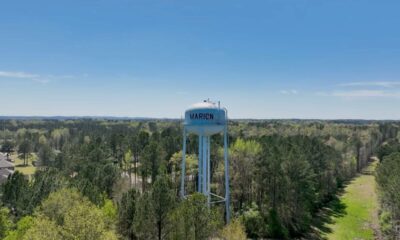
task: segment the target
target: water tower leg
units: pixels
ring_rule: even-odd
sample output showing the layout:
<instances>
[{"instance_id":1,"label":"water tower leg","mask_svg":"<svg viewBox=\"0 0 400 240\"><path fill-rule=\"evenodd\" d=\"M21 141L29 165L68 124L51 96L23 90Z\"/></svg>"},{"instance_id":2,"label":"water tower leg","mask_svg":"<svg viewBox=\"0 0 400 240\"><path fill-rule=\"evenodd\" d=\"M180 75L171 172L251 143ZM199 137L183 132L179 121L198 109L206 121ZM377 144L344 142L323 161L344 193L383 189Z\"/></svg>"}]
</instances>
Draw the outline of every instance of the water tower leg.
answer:
<instances>
[{"instance_id":1,"label":"water tower leg","mask_svg":"<svg viewBox=\"0 0 400 240\"><path fill-rule=\"evenodd\" d=\"M208 206L210 206L211 197L210 192L211 194L210 178L211 174L210 159L210 141L211 139L209 135L207 138L207 194Z\"/></svg>"},{"instance_id":2,"label":"water tower leg","mask_svg":"<svg viewBox=\"0 0 400 240\"><path fill-rule=\"evenodd\" d=\"M199 135L199 146L198 151L199 149L198 162L198 187L197 185L198 192L202 192L202 174L203 176L202 167L202 158L203 152L202 137L203 136Z\"/></svg>"},{"instance_id":3,"label":"water tower leg","mask_svg":"<svg viewBox=\"0 0 400 240\"><path fill-rule=\"evenodd\" d=\"M202 138L202 145L203 149L202 158L202 193L208 197L207 190L208 186L207 185L208 172L207 169L208 159L207 161L208 155L208 147L207 138L208 137L204 136Z\"/></svg>"},{"instance_id":4,"label":"water tower leg","mask_svg":"<svg viewBox=\"0 0 400 240\"><path fill-rule=\"evenodd\" d=\"M226 220L227 224L229 223L230 219L230 199L229 172L228 153L228 145L227 140L228 142L227 135L227 129L225 126L224 133L224 156L225 174L225 195L226 213Z\"/></svg>"},{"instance_id":5,"label":"water tower leg","mask_svg":"<svg viewBox=\"0 0 400 240\"><path fill-rule=\"evenodd\" d=\"M185 195L185 186L186 168L186 130L184 127L183 134L183 145L182 158L181 175L181 191L180 191L182 199Z\"/></svg>"}]
</instances>

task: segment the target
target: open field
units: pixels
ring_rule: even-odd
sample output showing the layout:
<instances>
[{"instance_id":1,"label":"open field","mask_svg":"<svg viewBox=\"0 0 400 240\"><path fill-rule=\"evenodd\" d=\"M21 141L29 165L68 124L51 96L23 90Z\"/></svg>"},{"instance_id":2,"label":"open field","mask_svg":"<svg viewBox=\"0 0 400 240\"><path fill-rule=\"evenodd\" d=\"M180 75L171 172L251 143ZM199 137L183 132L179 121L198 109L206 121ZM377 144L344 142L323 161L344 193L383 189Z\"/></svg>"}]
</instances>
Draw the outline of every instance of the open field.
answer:
<instances>
[{"instance_id":1,"label":"open field","mask_svg":"<svg viewBox=\"0 0 400 240\"><path fill-rule=\"evenodd\" d=\"M374 172L378 161L374 161L357 177L349 183L349 184L344 190L343 195L339 197L339 201L337 205L340 209L339 214L334 215L329 223L323 227L327 230L322 235L323 238L332 240L363 239L374 239L374 231L378 228L377 217L378 201L377 199Z\"/></svg>"},{"instance_id":2,"label":"open field","mask_svg":"<svg viewBox=\"0 0 400 240\"><path fill-rule=\"evenodd\" d=\"M15 168L15 170L20 172L24 174L29 176L35 173L37 167L33 166L32 161L35 161L37 158L36 154L31 154L28 158L28 165L26 166L24 166L24 162L23 158L19 157L17 154L13 154L11 157L11 158L14 162Z\"/></svg>"}]
</instances>

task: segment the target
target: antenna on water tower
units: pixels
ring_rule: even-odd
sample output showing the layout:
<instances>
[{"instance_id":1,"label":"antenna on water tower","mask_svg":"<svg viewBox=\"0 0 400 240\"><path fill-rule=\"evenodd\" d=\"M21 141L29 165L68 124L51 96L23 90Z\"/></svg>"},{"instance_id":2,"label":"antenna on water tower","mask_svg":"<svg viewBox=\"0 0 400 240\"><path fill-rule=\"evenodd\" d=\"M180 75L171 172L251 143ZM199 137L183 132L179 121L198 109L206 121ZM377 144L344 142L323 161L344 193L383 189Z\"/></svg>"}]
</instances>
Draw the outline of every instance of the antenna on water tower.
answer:
<instances>
[{"instance_id":1,"label":"antenna on water tower","mask_svg":"<svg viewBox=\"0 0 400 240\"><path fill-rule=\"evenodd\" d=\"M228 126L227 108L220 108L220 102L218 102L218 106L208 99L200 103L195 104L185 112L185 117L183 129L183 143L182 160L181 189L180 193L182 198L185 197L185 184L186 162L186 142L187 134L193 133L199 136L198 172L198 178L197 191L203 194L207 197L207 201L208 205L221 202L225 202L226 222L229 223L230 217L230 200L229 177L228 150ZM224 155L225 177L225 196L219 196L211 192L210 181L211 183L210 156L210 149L211 135L223 132L224 144ZM215 200L211 200L213 196Z\"/></svg>"}]
</instances>

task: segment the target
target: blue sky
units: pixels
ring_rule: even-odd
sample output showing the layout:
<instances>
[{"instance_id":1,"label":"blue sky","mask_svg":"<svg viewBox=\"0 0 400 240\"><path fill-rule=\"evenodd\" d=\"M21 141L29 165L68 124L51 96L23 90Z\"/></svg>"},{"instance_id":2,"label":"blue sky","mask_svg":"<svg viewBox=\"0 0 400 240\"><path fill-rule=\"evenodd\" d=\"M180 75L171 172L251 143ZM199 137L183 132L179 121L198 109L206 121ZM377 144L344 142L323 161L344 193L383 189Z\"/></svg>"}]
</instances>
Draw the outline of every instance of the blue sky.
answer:
<instances>
[{"instance_id":1,"label":"blue sky","mask_svg":"<svg viewBox=\"0 0 400 240\"><path fill-rule=\"evenodd\" d=\"M0 115L57 115L78 116L87 115L164 117L179 118L187 106L207 98L221 101L233 118L313 118L334 119L339 118L400 119L400 1L333 0L189 1L117 1L106 0L88 1L14 1L2 1L0 10Z\"/></svg>"}]
</instances>

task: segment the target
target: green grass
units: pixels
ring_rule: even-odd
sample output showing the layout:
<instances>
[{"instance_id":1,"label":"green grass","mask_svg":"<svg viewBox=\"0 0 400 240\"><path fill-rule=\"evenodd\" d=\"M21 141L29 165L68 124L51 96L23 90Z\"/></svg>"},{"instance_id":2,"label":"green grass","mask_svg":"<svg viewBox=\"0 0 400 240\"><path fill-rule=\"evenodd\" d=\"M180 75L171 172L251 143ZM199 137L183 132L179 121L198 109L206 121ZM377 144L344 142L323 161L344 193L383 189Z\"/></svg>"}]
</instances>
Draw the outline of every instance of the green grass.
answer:
<instances>
[{"instance_id":1,"label":"green grass","mask_svg":"<svg viewBox=\"0 0 400 240\"><path fill-rule=\"evenodd\" d=\"M374 239L374 228L377 228L377 213L378 203L376 192L375 179L373 173L378 162L376 161L369 166L344 189L343 195L339 197L340 204L343 206L342 214L337 215L332 217L331 221L323 227L330 230L323 233L322 237L331 240L341 240L364 239Z\"/></svg>"},{"instance_id":2,"label":"green grass","mask_svg":"<svg viewBox=\"0 0 400 240\"><path fill-rule=\"evenodd\" d=\"M16 154L11 156L11 157L14 161L15 166L15 170L20 172L24 174L29 176L34 174L36 170L36 167L32 165L32 161L34 161L38 158L37 157L35 154L31 154L31 155L28 159L28 165L26 166L23 165L24 161L24 160L17 155Z\"/></svg>"}]
</instances>

